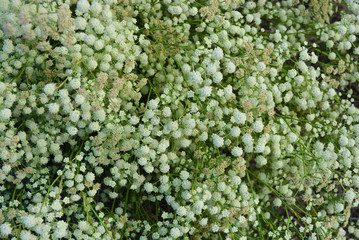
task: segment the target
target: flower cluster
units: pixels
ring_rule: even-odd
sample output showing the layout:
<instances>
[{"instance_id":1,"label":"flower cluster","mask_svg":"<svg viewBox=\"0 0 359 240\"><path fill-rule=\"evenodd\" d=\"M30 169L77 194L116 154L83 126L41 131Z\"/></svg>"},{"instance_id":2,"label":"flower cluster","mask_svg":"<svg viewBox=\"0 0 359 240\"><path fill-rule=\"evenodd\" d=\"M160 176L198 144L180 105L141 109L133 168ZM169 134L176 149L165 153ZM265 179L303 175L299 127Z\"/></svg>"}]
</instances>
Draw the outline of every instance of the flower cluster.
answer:
<instances>
[{"instance_id":1,"label":"flower cluster","mask_svg":"<svg viewBox=\"0 0 359 240\"><path fill-rule=\"evenodd\" d=\"M36 239L218 239L235 240L258 239L359 239L359 223L353 214L359 205L359 107L358 103L359 61L359 3L353 0L340 1L258 0L166 0L162 1L138 0L65 0L49 1L0 0L0 238L29 240Z\"/></svg>"}]
</instances>

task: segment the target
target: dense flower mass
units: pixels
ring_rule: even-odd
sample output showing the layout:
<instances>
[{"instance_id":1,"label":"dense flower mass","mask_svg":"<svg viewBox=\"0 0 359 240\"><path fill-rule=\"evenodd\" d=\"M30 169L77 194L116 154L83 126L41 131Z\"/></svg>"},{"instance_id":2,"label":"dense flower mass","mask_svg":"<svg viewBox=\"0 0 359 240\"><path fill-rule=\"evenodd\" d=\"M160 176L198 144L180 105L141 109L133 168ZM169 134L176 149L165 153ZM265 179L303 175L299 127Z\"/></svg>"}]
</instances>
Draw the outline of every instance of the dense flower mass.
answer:
<instances>
[{"instance_id":1,"label":"dense flower mass","mask_svg":"<svg viewBox=\"0 0 359 240\"><path fill-rule=\"evenodd\" d=\"M0 238L13 240L54 239L141 239L217 239L228 240L273 239L359 239L358 207L359 203L359 40L359 3L354 0L333 1L329 0L166 0L162 1L142 0L0 0Z\"/></svg>"}]
</instances>

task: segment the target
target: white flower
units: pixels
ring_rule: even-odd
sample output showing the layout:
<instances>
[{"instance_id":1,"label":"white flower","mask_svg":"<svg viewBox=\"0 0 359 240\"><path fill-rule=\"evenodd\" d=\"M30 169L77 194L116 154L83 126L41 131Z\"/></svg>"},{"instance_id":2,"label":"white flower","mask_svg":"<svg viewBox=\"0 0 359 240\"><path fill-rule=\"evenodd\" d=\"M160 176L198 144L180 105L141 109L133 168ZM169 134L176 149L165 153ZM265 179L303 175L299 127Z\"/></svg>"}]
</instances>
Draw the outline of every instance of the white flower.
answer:
<instances>
[{"instance_id":1,"label":"white flower","mask_svg":"<svg viewBox=\"0 0 359 240\"><path fill-rule=\"evenodd\" d=\"M44 88L44 91L46 95L53 95L56 89L56 85L54 84L46 84Z\"/></svg>"},{"instance_id":2,"label":"white flower","mask_svg":"<svg viewBox=\"0 0 359 240\"><path fill-rule=\"evenodd\" d=\"M261 120L257 120L253 123L252 128L253 126L253 131L258 133L262 131L264 127L264 126Z\"/></svg>"},{"instance_id":3,"label":"white flower","mask_svg":"<svg viewBox=\"0 0 359 240\"><path fill-rule=\"evenodd\" d=\"M75 20L75 23L76 29L81 30L85 30L87 25L87 22L85 18L81 17L77 17Z\"/></svg>"},{"instance_id":4,"label":"white flower","mask_svg":"<svg viewBox=\"0 0 359 240\"><path fill-rule=\"evenodd\" d=\"M189 178L189 172L185 170L184 170L180 172L180 178L183 180L185 180Z\"/></svg>"},{"instance_id":5,"label":"white flower","mask_svg":"<svg viewBox=\"0 0 359 240\"><path fill-rule=\"evenodd\" d=\"M215 147L222 147L224 144L224 139L218 135L216 134L212 134L213 143Z\"/></svg>"},{"instance_id":6,"label":"white flower","mask_svg":"<svg viewBox=\"0 0 359 240\"><path fill-rule=\"evenodd\" d=\"M249 86L254 86L256 83L256 78L253 76L251 76L247 78L247 81L246 81Z\"/></svg>"},{"instance_id":7,"label":"white flower","mask_svg":"<svg viewBox=\"0 0 359 240\"><path fill-rule=\"evenodd\" d=\"M182 12L182 8L179 6L169 6L168 8L168 12L169 12L174 15L180 15Z\"/></svg>"},{"instance_id":8,"label":"white flower","mask_svg":"<svg viewBox=\"0 0 359 240\"><path fill-rule=\"evenodd\" d=\"M79 229L85 232L89 230L90 228L90 224L86 221L80 220L82 221L79 221L78 225Z\"/></svg>"},{"instance_id":9,"label":"white flower","mask_svg":"<svg viewBox=\"0 0 359 240\"><path fill-rule=\"evenodd\" d=\"M241 183L241 178L238 176L234 176L231 178L231 182L236 186L239 186Z\"/></svg>"},{"instance_id":10,"label":"white flower","mask_svg":"<svg viewBox=\"0 0 359 240\"><path fill-rule=\"evenodd\" d=\"M158 107L158 103L159 105L160 99L158 98L154 99L153 99L148 102L148 107L153 110L157 109Z\"/></svg>"},{"instance_id":11,"label":"white flower","mask_svg":"<svg viewBox=\"0 0 359 240\"><path fill-rule=\"evenodd\" d=\"M60 200L56 199L51 206L52 209L56 211L60 211L62 208Z\"/></svg>"},{"instance_id":12,"label":"white flower","mask_svg":"<svg viewBox=\"0 0 359 240\"><path fill-rule=\"evenodd\" d=\"M258 63L257 64L257 70L260 72L264 71L266 68L266 67L265 63L261 62L260 62Z\"/></svg>"},{"instance_id":13,"label":"white flower","mask_svg":"<svg viewBox=\"0 0 359 240\"><path fill-rule=\"evenodd\" d=\"M231 136L236 137L238 137L239 136L241 132L239 127L232 127L230 132Z\"/></svg>"},{"instance_id":14,"label":"white flower","mask_svg":"<svg viewBox=\"0 0 359 240\"><path fill-rule=\"evenodd\" d=\"M215 72L215 74L214 72L212 76L213 78L213 82L218 83L222 81L223 77L222 73L220 72Z\"/></svg>"},{"instance_id":15,"label":"white flower","mask_svg":"<svg viewBox=\"0 0 359 240\"><path fill-rule=\"evenodd\" d=\"M89 125L89 129L92 131L99 131L101 128L98 122L91 122Z\"/></svg>"},{"instance_id":16,"label":"white flower","mask_svg":"<svg viewBox=\"0 0 359 240\"><path fill-rule=\"evenodd\" d=\"M50 113L54 114L58 113L59 109L59 105L56 103L51 103L49 104L48 105L48 106Z\"/></svg>"},{"instance_id":17,"label":"white flower","mask_svg":"<svg viewBox=\"0 0 359 240\"><path fill-rule=\"evenodd\" d=\"M97 117L95 118L101 122L105 121L106 117L106 112L102 109L95 111L94 116Z\"/></svg>"},{"instance_id":18,"label":"white flower","mask_svg":"<svg viewBox=\"0 0 359 240\"><path fill-rule=\"evenodd\" d=\"M90 7L91 12L95 15L99 15L102 11L102 7L101 3L100 3L97 1L93 1L91 5L91 9Z\"/></svg>"},{"instance_id":19,"label":"white flower","mask_svg":"<svg viewBox=\"0 0 359 240\"><path fill-rule=\"evenodd\" d=\"M223 192L226 188L226 184L224 182L220 182L217 187L218 191L219 191Z\"/></svg>"},{"instance_id":20,"label":"white flower","mask_svg":"<svg viewBox=\"0 0 359 240\"><path fill-rule=\"evenodd\" d=\"M21 219L22 223L28 228L32 228L33 227L39 222L37 218L36 217L32 215L27 215L29 216L23 216Z\"/></svg>"},{"instance_id":21,"label":"white flower","mask_svg":"<svg viewBox=\"0 0 359 240\"><path fill-rule=\"evenodd\" d=\"M11 54L14 50L15 49L13 44L11 40L10 39L6 39L4 42L3 48L2 49L4 53Z\"/></svg>"},{"instance_id":22,"label":"white flower","mask_svg":"<svg viewBox=\"0 0 359 240\"><path fill-rule=\"evenodd\" d=\"M212 58L215 60L221 60L223 57L223 51L220 47L216 47L213 51L212 54Z\"/></svg>"},{"instance_id":23,"label":"white flower","mask_svg":"<svg viewBox=\"0 0 359 240\"><path fill-rule=\"evenodd\" d=\"M170 232L171 237L175 239L179 238L182 234L180 230L178 229L180 228L175 227L171 229Z\"/></svg>"},{"instance_id":24,"label":"white flower","mask_svg":"<svg viewBox=\"0 0 359 240\"><path fill-rule=\"evenodd\" d=\"M80 113L81 115L80 111L76 110L72 111L71 111L69 115L69 119L73 122L78 122L78 121L80 117Z\"/></svg>"},{"instance_id":25,"label":"white flower","mask_svg":"<svg viewBox=\"0 0 359 240\"><path fill-rule=\"evenodd\" d=\"M69 126L67 129L68 133L72 136L76 135L78 133L78 129L77 128L73 126Z\"/></svg>"},{"instance_id":26,"label":"white flower","mask_svg":"<svg viewBox=\"0 0 359 240\"><path fill-rule=\"evenodd\" d=\"M242 136L242 140L245 145L251 145L253 144L253 140L252 136L248 133L246 133Z\"/></svg>"},{"instance_id":27,"label":"white flower","mask_svg":"<svg viewBox=\"0 0 359 240\"><path fill-rule=\"evenodd\" d=\"M0 228L0 232L6 236L10 235L12 231L12 229L11 224L7 223L3 223Z\"/></svg>"},{"instance_id":28,"label":"white flower","mask_svg":"<svg viewBox=\"0 0 359 240\"><path fill-rule=\"evenodd\" d=\"M246 120L246 114L241 112L237 109L236 109L233 114L234 121L238 124L244 124Z\"/></svg>"},{"instance_id":29,"label":"white flower","mask_svg":"<svg viewBox=\"0 0 359 240\"><path fill-rule=\"evenodd\" d=\"M199 223L202 227L203 226L207 225L208 221L208 218L204 218L200 220Z\"/></svg>"},{"instance_id":30,"label":"white flower","mask_svg":"<svg viewBox=\"0 0 359 240\"><path fill-rule=\"evenodd\" d=\"M177 213L177 215L181 216L185 216L187 212L186 208L182 206L178 207L176 211Z\"/></svg>"},{"instance_id":31,"label":"white flower","mask_svg":"<svg viewBox=\"0 0 359 240\"><path fill-rule=\"evenodd\" d=\"M86 99L83 95L77 94L75 98L75 100L76 104L81 105L85 102Z\"/></svg>"},{"instance_id":32,"label":"white flower","mask_svg":"<svg viewBox=\"0 0 359 240\"><path fill-rule=\"evenodd\" d=\"M37 236L33 235L30 231L26 230L22 230L20 234L20 239L23 240L36 240L37 238Z\"/></svg>"},{"instance_id":33,"label":"white flower","mask_svg":"<svg viewBox=\"0 0 359 240\"><path fill-rule=\"evenodd\" d=\"M349 203L352 203L354 200L356 196L355 191L354 193L353 189L348 190L345 194L345 201Z\"/></svg>"},{"instance_id":34,"label":"white flower","mask_svg":"<svg viewBox=\"0 0 359 240\"><path fill-rule=\"evenodd\" d=\"M88 11L90 7L90 5L88 1L86 0L79 0L77 3L77 10L82 13L84 13L88 12Z\"/></svg>"},{"instance_id":35,"label":"white flower","mask_svg":"<svg viewBox=\"0 0 359 240\"><path fill-rule=\"evenodd\" d=\"M69 83L70 87L74 89L77 89L81 87L81 83L80 79L76 78L73 78Z\"/></svg>"},{"instance_id":36,"label":"white flower","mask_svg":"<svg viewBox=\"0 0 359 240\"><path fill-rule=\"evenodd\" d=\"M67 234L67 227L68 227L67 223L62 220L58 222L57 222L56 226L57 226L55 229L54 233L54 237L57 238L62 238L66 236Z\"/></svg>"},{"instance_id":37,"label":"white flower","mask_svg":"<svg viewBox=\"0 0 359 240\"><path fill-rule=\"evenodd\" d=\"M342 146L346 146L349 142L348 138L344 135L341 135L339 139L339 144Z\"/></svg>"},{"instance_id":38,"label":"white flower","mask_svg":"<svg viewBox=\"0 0 359 240\"><path fill-rule=\"evenodd\" d=\"M212 75L217 72L217 68L216 64L212 63L209 63L206 68L207 73L210 75Z\"/></svg>"},{"instance_id":39,"label":"white flower","mask_svg":"<svg viewBox=\"0 0 359 240\"><path fill-rule=\"evenodd\" d=\"M5 120L11 119L10 118L12 114L11 110L7 108L3 109L0 111L0 117Z\"/></svg>"},{"instance_id":40,"label":"white flower","mask_svg":"<svg viewBox=\"0 0 359 240\"><path fill-rule=\"evenodd\" d=\"M210 86L205 86L197 90L197 92L200 96L201 98L205 98L210 96L212 91L212 87Z\"/></svg>"},{"instance_id":41,"label":"white flower","mask_svg":"<svg viewBox=\"0 0 359 240\"><path fill-rule=\"evenodd\" d=\"M196 71L191 71L189 74L188 78L189 82L191 82L193 84L199 84L203 82L203 80L200 73Z\"/></svg>"},{"instance_id":42,"label":"white flower","mask_svg":"<svg viewBox=\"0 0 359 240\"><path fill-rule=\"evenodd\" d=\"M94 46L97 51L101 50L105 45L105 42L101 39L96 41L95 40Z\"/></svg>"},{"instance_id":43,"label":"white flower","mask_svg":"<svg viewBox=\"0 0 359 240\"><path fill-rule=\"evenodd\" d=\"M235 71L235 66L233 62L228 62L226 65L226 71L229 73L234 73Z\"/></svg>"},{"instance_id":44,"label":"white flower","mask_svg":"<svg viewBox=\"0 0 359 240\"><path fill-rule=\"evenodd\" d=\"M212 232L218 232L219 230L219 228L217 224L214 224L212 227Z\"/></svg>"},{"instance_id":45,"label":"white flower","mask_svg":"<svg viewBox=\"0 0 359 240\"><path fill-rule=\"evenodd\" d=\"M292 78L296 77L297 73L296 69L291 69L288 71L288 75L291 79Z\"/></svg>"},{"instance_id":46,"label":"white flower","mask_svg":"<svg viewBox=\"0 0 359 240\"><path fill-rule=\"evenodd\" d=\"M146 192L151 193L153 190L153 185L150 183L147 182L144 184L144 188Z\"/></svg>"},{"instance_id":47,"label":"white flower","mask_svg":"<svg viewBox=\"0 0 359 240\"><path fill-rule=\"evenodd\" d=\"M198 200L194 203L193 208L194 213L198 215L201 214L204 207L204 202L202 200Z\"/></svg>"},{"instance_id":48,"label":"white flower","mask_svg":"<svg viewBox=\"0 0 359 240\"><path fill-rule=\"evenodd\" d=\"M233 156L238 157L240 157L243 153L243 152L242 148L238 147L234 147L231 152Z\"/></svg>"}]
</instances>

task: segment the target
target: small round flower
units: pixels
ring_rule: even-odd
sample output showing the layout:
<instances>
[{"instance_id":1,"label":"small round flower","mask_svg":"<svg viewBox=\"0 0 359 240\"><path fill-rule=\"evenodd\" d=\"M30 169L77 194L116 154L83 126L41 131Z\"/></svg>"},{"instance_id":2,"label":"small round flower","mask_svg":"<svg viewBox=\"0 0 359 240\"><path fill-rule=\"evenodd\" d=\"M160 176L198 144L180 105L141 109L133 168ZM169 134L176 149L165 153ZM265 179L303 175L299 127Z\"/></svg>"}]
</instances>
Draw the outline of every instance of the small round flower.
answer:
<instances>
[{"instance_id":1,"label":"small round flower","mask_svg":"<svg viewBox=\"0 0 359 240\"><path fill-rule=\"evenodd\" d=\"M212 75L213 79L213 82L218 83L222 81L223 80L223 76L221 72L216 72Z\"/></svg>"},{"instance_id":2,"label":"small round flower","mask_svg":"<svg viewBox=\"0 0 359 240\"><path fill-rule=\"evenodd\" d=\"M236 137L238 137L239 136L241 132L239 127L232 127L230 132L231 136Z\"/></svg>"},{"instance_id":3,"label":"small round flower","mask_svg":"<svg viewBox=\"0 0 359 240\"><path fill-rule=\"evenodd\" d=\"M177 213L177 215L181 216L185 216L187 212L186 208L182 206L178 207L176 211Z\"/></svg>"},{"instance_id":4,"label":"small round flower","mask_svg":"<svg viewBox=\"0 0 359 240\"><path fill-rule=\"evenodd\" d=\"M260 72L264 71L266 68L266 67L265 63L261 62L260 61L257 65L257 70Z\"/></svg>"},{"instance_id":5,"label":"small round flower","mask_svg":"<svg viewBox=\"0 0 359 240\"><path fill-rule=\"evenodd\" d=\"M210 75L212 75L217 72L217 68L215 64L213 63L209 63L206 68L207 73Z\"/></svg>"},{"instance_id":6,"label":"small round flower","mask_svg":"<svg viewBox=\"0 0 359 240\"><path fill-rule=\"evenodd\" d=\"M79 0L77 3L77 9L80 13L84 13L88 12L88 11L90 7L90 5L88 1L86 0Z\"/></svg>"},{"instance_id":7,"label":"small round flower","mask_svg":"<svg viewBox=\"0 0 359 240\"><path fill-rule=\"evenodd\" d=\"M153 185L150 183L147 182L144 184L144 188L146 192L151 193L153 190Z\"/></svg>"},{"instance_id":8,"label":"small round flower","mask_svg":"<svg viewBox=\"0 0 359 240\"><path fill-rule=\"evenodd\" d=\"M11 224L7 223L3 223L0 228L0 232L4 235L7 236L11 234L12 230Z\"/></svg>"},{"instance_id":9,"label":"small round flower","mask_svg":"<svg viewBox=\"0 0 359 240\"><path fill-rule=\"evenodd\" d=\"M204 218L200 220L199 223L202 227L203 226L207 225L208 221L208 218Z\"/></svg>"},{"instance_id":10,"label":"small round flower","mask_svg":"<svg viewBox=\"0 0 359 240\"><path fill-rule=\"evenodd\" d=\"M194 84L199 84L203 82L203 80L200 73L201 72L193 71L191 73L190 71L188 78L189 82L193 83Z\"/></svg>"},{"instance_id":11,"label":"small round flower","mask_svg":"<svg viewBox=\"0 0 359 240\"><path fill-rule=\"evenodd\" d=\"M105 43L102 39L99 40L97 40L94 44L95 49L97 50L101 50L103 47L104 49Z\"/></svg>"},{"instance_id":12,"label":"small round flower","mask_svg":"<svg viewBox=\"0 0 359 240\"><path fill-rule=\"evenodd\" d=\"M253 126L253 131L258 133L262 131L264 127L264 126L261 120L257 120L253 123L252 128Z\"/></svg>"},{"instance_id":13,"label":"small round flower","mask_svg":"<svg viewBox=\"0 0 359 240\"><path fill-rule=\"evenodd\" d=\"M76 135L78 133L78 129L77 128L73 126L69 126L67 129L67 132L72 136Z\"/></svg>"},{"instance_id":14,"label":"small round flower","mask_svg":"<svg viewBox=\"0 0 359 240\"><path fill-rule=\"evenodd\" d=\"M246 83L250 86L254 86L256 83L256 78L254 76L250 76L249 78L248 76Z\"/></svg>"},{"instance_id":15,"label":"small round flower","mask_svg":"<svg viewBox=\"0 0 359 240\"><path fill-rule=\"evenodd\" d=\"M243 153L243 152L242 148L238 147L234 147L231 152L233 156L238 157L240 157Z\"/></svg>"},{"instance_id":16,"label":"small round flower","mask_svg":"<svg viewBox=\"0 0 359 240\"><path fill-rule=\"evenodd\" d=\"M182 12L183 11L181 7L179 6L169 6L168 8L168 12L169 12L174 15L180 15Z\"/></svg>"},{"instance_id":17,"label":"small round flower","mask_svg":"<svg viewBox=\"0 0 359 240\"><path fill-rule=\"evenodd\" d=\"M354 189L352 189L348 190L345 194L345 201L349 203L352 203L354 200L356 195L354 191L352 190Z\"/></svg>"},{"instance_id":18,"label":"small round flower","mask_svg":"<svg viewBox=\"0 0 359 240\"><path fill-rule=\"evenodd\" d=\"M224 139L218 135L216 134L212 134L213 143L215 147L222 147L224 144Z\"/></svg>"},{"instance_id":19,"label":"small round flower","mask_svg":"<svg viewBox=\"0 0 359 240\"><path fill-rule=\"evenodd\" d=\"M139 121L140 119L136 116L134 115L130 117L129 122L131 125L136 125Z\"/></svg>"},{"instance_id":20,"label":"small round flower","mask_svg":"<svg viewBox=\"0 0 359 240\"><path fill-rule=\"evenodd\" d=\"M223 51L220 47L216 47L213 51L212 54L212 58L215 60L221 60L223 57Z\"/></svg>"},{"instance_id":21,"label":"small round flower","mask_svg":"<svg viewBox=\"0 0 359 240\"><path fill-rule=\"evenodd\" d=\"M86 99L83 95L77 94L75 98L75 100L76 104L81 105L85 102Z\"/></svg>"},{"instance_id":22,"label":"small round flower","mask_svg":"<svg viewBox=\"0 0 359 240\"><path fill-rule=\"evenodd\" d=\"M11 110L7 108L3 109L0 111L0 117L5 120L11 119L10 118L12 114Z\"/></svg>"},{"instance_id":23,"label":"small round flower","mask_svg":"<svg viewBox=\"0 0 359 240\"><path fill-rule=\"evenodd\" d=\"M44 91L46 95L53 95L56 89L56 85L54 84L46 84L44 88Z\"/></svg>"},{"instance_id":24,"label":"small round flower","mask_svg":"<svg viewBox=\"0 0 359 240\"><path fill-rule=\"evenodd\" d=\"M335 60L336 58L336 53L332 52L330 52L328 56L329 59L331 60Z\"/></svg>"},{"instance_id":25,"label":"small round flower","mask_svg":"<svg viewBox=\"0 0 359 240\"><path fill-rule=\"evenodd\" d=\"M75 20L75 25L77 30L85 30L87 25L87 22L85 18L81 17L77 17Z\"/></svg>"},{"instance_id":26,"label":"small round flower","mask_svg":"<svg viewBox=\"0 0 359 240\"><path fill-rule=\"evenodd\" d=\"M54 114L58 113L59 109L59 105L56 103L50 103L49 105L48 103L49 112L53 114Z\"/></svg>"},{"instance_id":27,"label":"small round flower","mask_svg":"<svg viewBox=\"0 0 359 240\"><path fill-rule=\"evenodd\" d=\"M95 174L91 172L88 172L85 176L86 181L89 182L93 182L95 179Z\"/></svg>"},{"instance_id":28,"label":"small round flower","mask_svg":"<svg viewBox=\"0 0 359 240\"><path fill-rule=\"evenodd\" d=\"M82 220L80 221L79 221L78 225L79 229L85 232L89 230L90 228L90 224L87 222Z\"/></svg>"},{"instance_id":29,"label":"small round flower","mask_svg":"<svg viewBox=\"0 0 359 240\"><path fill-rule=\"evenodd\" d=\"M346 136L342 135L341 136L339 140L339 144L342 146L346 146L349 142L348 138Z\"/></svg>"},{"instance_id":30,"label":"small round flower","mask_svg":"<svg viewBox=\"0 0 359 240\"><path fill-rule=\"evenodd\" d=\"M241 183L241 178L240 177L235 175L235 177L234 175L231 179L231 181L235 186L239 186Z\"/></svg>"},{"instance_id":31,"label":"small round flower","mask_svg":"<svg viewBox=\"0 0 359 240\"><path fill-rule=\"evenodd\" d=\"M189 178L189 172L185 170L182 170L180 173L180 178L183 180L185 180Z\"/></svg>"},{"instance_id":32,"label":"small round flower","mask_svg":"<svg viewBox=\"0 0 359 240\"><path fill-rule=\"evenodd\" d=\"M216 224L215 223L212 227L212 232L218 232L219 230L219 226Z\"/></svg>"},{"instance_id":33,"label":"small round flower","mask_svg":"<svg viewBox=\"0 0 359 240\"><path fill-rule=\"evenodd\" d=\"M292 78L296 77L297 73L296 69L292 69L288 71L288 77Z\"/></svg>"},{"instance_id":34,"label":"small round flower","mask_svg":"<svg viewBox=\"0 0 359 240\"><path fill-rule=\"evenodd\" d=\"M234 121L238 124L244 124L246 120L247 117L245 113L241 112L240 111L236 109L233 115Z\"/></svg>"},{"instance_id":35,"label":"small round flower","mask_svg":"<svg viewBox=\"0 0 359 240\"><path fill-rule=\"evenodd\" d=\"M78 122L78 121L80 117L80 113L81 115L80 111L76 110L72 111L71 111L69 115L69 117L70 121L74 122Z\"/></svg>"},{"instance_id":36,"label":"small round flower","mask_svg":"<svg viewBox=\"0 0 359 240\"><path fill-rule=\"evenodd\" d=\"M179 228L175 227L171 229L170 232L171 237L175 239L179 238L182 234Z\"/></svg>"},{"instance_id":37,"label":"small round flower","mask_svg":"<svg viewBox=\"0 0 359 240\"><path fill-rule=\"evenodd\" d=\"M140 157L138 160L139 165L143 166L147 164L148 161L147 160L145 157Z\"/></svg>"},{"instance_id":38,"label":"small round flower","mask_svg":"<svg viewBox=\"0 0 359 240\"><path fill-rule=\"evenodd\" d=\"M228 62L226 65L226 71L229 73L234 73L235 71L235 66L233 62Z\"/></svg>"},{"instance_id":39,"label":"small round flower","mask_svg":"<svg viewBox=\"0 0 359 240\"><path fill-rule=\"evenodd\" d=\"M92 131L99 131L101 128L98 122L91 122L89 125L89 129Z\"/></svg>"},{"instance_id":40,"label":"small round flower","mask_svg":"<svg viewBox=\"0 0 359 240\"><path fill-rule=\"evenodd\" d=\"M197 90L197 92L200 96L202 98L206 98L210 96L212 92L212 87L210 86L205 86Z\"/></svg>"},{"instance_id":41,"label":"small round flower","mask_svg":"<svg viewBox=\"0 0 359 240\"><path fill-rule=\"evenodd\" d=\"M91 9L90 7L91 12L95 15L99 15L102 11L103 10L102 7L101 3L100 3L97 1L93 1L91 5Z\"/></svg>"},{"instance_id":42,"label":"small round flower","mask_svg":"<svg viewBox=\"0 0 359 240\"><path fill-rule=\"evenodd\" d=\"M148 107L153 110L157 109L158 107L158 103L159 105L160 99L158 98L154 99L153 99L148 102Z\"/></svg>"},{"instance_id":43,"label":"small round flower","mask_svg":"<svg viewBox=\"0 0 359 240\"><path fill-rule=\"evenodd\" d=\"M81 87L81 83L80 79L76 78L74 78L69 82L69 86L74 89L77 89Z\"/></svg>"}]
</instances>

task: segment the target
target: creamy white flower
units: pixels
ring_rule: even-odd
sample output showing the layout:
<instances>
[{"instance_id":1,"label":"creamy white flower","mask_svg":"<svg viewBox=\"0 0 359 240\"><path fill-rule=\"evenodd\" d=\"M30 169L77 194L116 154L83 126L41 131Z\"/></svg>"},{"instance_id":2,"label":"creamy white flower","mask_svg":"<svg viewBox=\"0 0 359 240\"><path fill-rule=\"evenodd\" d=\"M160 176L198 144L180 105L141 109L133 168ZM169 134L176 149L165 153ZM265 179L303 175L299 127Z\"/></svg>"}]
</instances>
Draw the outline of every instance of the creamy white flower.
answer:
<instances>
[{"instance_id":1,"label":"creamy white flower","mask_svg":"<svg viewBox=\"0 0 359 240\"><path fill-rule=\"evenodd\" d=\"M44 91L46 95L53 95L56 89L56 85L54 84L46 84L44 88Z\"/></svg>"},{"instance_id":2,"label":"creamy white flower","mask_svg":"<svg viewBox=\"0 0 359 240\"><path fill-rule=\"evenodd\" d=\"M226 65L226 71L229 73L234 73L236 68L233 62L228 62Z\"/></svg>"},{"instance_id":3,"label":"creamy white flower","mask_svg":"<svg viewBox=\"0 0 359 240\"><path fill-rule=\"evenodd\" d=\"M212 54L212 58L215 60L221 60L223 57L223 51L220 47L216 47L213 51Z\"/></svg>"},{"instance_id":4,"label":"creamy white flower","mask_svg":"<svg viewBox=\"0 0 359 240\"><path fill-rule=\"evenodd\" d=\"M0 113L0 117L5 120L11 119L10 118L12 114L11 110L7 108L5 108L1 110Z\"/></svg>"},{"instance_id":5,"label":"creamy white flower","mask_svg":"<svg viewBox=\"0 0 359 240\"><path fill-rule=\"evenodd\" d=\"M215 147L222 147L224 144L224 139L216 134L212 134L213 143Z\"/></svg>"},{"instance_id":6,"label":"creamy white flower","mask_svg":"<svg viewBox=\"0 0 359 240\"><path fill-rule=\"evenodd\" d=\"M12 230L11 224L6 222L4 223L0 226L0 231L3 235L7 236L11 234Z\"/></svg>"},{"instance_id":7,"label":"creamy white flower","mask_svg":"<svg viewBox=\"0 0 359 240\"><path fill-rule=\"evenodd\" d=\"M77 3L77 10L82 13L86 13L89 10L90 6L89 2L86 0L79 0Z\"/></svg>"}]
</instances>

